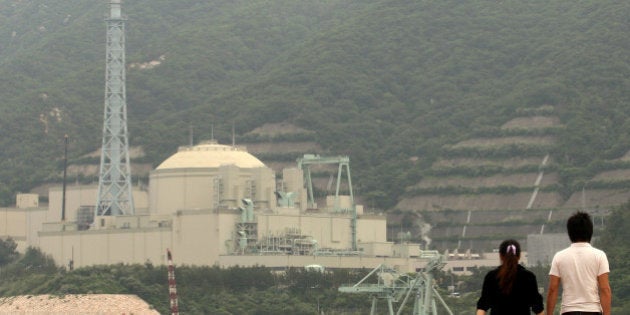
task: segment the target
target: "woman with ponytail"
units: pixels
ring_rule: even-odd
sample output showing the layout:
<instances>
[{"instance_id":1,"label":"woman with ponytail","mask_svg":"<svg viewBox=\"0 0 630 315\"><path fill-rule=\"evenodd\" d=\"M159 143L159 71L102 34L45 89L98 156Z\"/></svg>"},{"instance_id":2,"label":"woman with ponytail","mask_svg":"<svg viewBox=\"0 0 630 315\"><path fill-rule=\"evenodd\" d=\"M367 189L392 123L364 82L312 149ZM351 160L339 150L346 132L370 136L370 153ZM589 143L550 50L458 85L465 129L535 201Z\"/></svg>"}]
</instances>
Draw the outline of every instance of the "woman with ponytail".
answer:
<instances>
[{"instance_id":1,"label":"woman with ponytail","mask_svg":"<svg viewBox=\"0 0 630 315\"><path fill-rule=\"evenodd\" d=\"M529 315L533 312L539 315L543 315L543 304L542 297L538 290L537 280L534 274L519 264L521 251L520 244L514 240L504 240L499 247L499 253L501 264L498 268L492 270L485 275L481 296L477 303L477 315L485 315L490 308L492 315Z\"/></svg>"}]
</instances>

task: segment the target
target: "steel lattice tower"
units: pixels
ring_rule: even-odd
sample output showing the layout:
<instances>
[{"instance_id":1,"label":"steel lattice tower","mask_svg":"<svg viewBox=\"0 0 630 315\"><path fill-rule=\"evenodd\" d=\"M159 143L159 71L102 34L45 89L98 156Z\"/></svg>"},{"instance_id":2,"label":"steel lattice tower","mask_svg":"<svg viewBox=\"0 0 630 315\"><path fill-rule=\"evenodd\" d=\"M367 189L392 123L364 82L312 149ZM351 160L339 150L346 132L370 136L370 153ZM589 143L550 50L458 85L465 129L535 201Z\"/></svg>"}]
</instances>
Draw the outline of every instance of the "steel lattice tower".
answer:
<instances>
[{"instance_id":1,"label":"steel lattice tower","mask_svg":"<svg viewBox=\"0 0 630 315\"><path fill-rule=\"evenodd\" d=\"M125 21L121 13L121 0L110 0L110 17L106 19L107 24L106 57L106 73L103 135L98 192L96 210L96 215L110 215L135 214L132 191L128 143L125 76Z\"/></svg>"}]
</instances>

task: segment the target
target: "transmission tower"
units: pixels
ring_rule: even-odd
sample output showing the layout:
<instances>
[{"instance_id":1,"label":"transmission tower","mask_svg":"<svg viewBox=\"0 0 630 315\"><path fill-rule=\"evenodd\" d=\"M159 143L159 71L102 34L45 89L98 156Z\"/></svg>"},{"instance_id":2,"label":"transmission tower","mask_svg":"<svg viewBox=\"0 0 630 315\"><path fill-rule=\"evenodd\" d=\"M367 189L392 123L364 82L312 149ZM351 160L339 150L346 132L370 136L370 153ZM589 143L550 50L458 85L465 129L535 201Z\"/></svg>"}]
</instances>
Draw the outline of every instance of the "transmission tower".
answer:
<instances>
[{"instance_id":1,"label":"transmission tower","mask_svg":"<svg viewBox=\"0 0 630 315\"><path fill-rule=\"evenodd\" d=\"M171 252L167 248L168 271L168 277L169 295L170 299L171 315L179 315L178 306L178 300L177 296L175 276L174 269Z\"/></svg>"},{"instance_id":2,"label":"transmission tower","mask_svg":"<svg viewBox=\"0 0 630 315\"><path fill-rule=\"evenodd\" d=\"M96 216L109 215L135 214L132 191L128 143L125 76L125 21L121 13L121 0L110 0L110 17L106 19L107 24L106 49L106 69L104 121L98 192L96 210Z\"/></svg>"}]
</instances>

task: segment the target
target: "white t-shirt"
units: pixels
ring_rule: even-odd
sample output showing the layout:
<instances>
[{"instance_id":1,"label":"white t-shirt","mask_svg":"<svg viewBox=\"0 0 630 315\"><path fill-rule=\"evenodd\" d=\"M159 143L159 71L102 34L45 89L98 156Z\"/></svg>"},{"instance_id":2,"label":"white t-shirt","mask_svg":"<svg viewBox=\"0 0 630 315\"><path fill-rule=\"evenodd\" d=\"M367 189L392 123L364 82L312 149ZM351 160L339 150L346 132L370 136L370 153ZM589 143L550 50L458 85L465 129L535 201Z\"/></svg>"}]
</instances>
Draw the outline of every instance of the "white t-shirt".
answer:
<instances>
[{"instance_id":1,"label":"white t-shirt","mask_svg":"<svg viewBox=\"0 0 630 315\"><path fill-rule=\"evenodd\" d=\"M609 272L609 266L606 254L602 251L593 247L588 243L581 243L572 243L570 247L556 253L552 261L551 268L549 274L560 278L563 290L562 297L561 313L574 311L595 312L602 312L599 295L598 276Z\"/></svg>"}]
</instances>

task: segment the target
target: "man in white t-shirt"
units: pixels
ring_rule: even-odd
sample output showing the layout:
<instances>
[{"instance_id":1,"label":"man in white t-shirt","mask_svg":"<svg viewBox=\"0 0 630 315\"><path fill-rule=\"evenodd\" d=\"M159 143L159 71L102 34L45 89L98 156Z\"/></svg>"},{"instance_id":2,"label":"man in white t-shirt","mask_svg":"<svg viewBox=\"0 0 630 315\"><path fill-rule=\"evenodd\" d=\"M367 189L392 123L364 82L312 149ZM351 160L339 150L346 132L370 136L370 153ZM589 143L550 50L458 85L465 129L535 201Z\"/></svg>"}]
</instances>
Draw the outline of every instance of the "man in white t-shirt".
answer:
<instances>
[{"instance_id":1,"label":"man in white t-shirt","mask_svg":"<svg viewBox=\"0 0 630 315\"><path fill-rule=\"evenodd\" d=\"M567 230L572 243L570 247L560 251L553 258L549 274L550 278L546 308L547 315L553 315L557 300L560 284L563 289L561 309L561 315L593 315L598 314L611 315L611 290L608 279L609 271L609 266L606 254L602 251L591 246L590 243L593 232L593 223L588 213L578 211L567 220Z\"/></svg>"}]
</instances>

